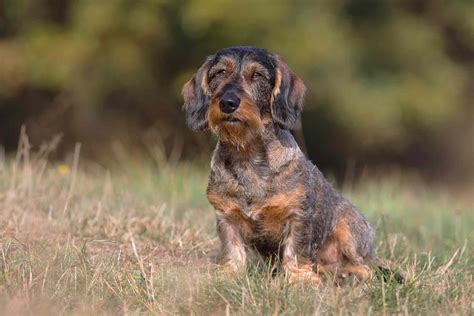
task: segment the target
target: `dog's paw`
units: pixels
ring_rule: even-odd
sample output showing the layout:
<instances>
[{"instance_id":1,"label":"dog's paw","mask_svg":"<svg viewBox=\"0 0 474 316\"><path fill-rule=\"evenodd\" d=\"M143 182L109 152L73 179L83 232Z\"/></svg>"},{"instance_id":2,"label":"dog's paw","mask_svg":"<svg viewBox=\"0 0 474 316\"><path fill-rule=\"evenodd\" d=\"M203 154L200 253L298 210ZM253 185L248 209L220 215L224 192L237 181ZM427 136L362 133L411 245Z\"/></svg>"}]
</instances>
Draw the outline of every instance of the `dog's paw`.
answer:
<instances>
[{"instance_id":1,"label":"dog's paw","mask_svg":"<svg viewBox=\"0 0 474 316\"><path fill-rule=\"evenodd\" d=\"M366 265L355 265L347 267L341 271L337 274L336 283L340 285L346 284L347 282L354 283L364 283L372 278L372 272L370 268Z\"/></svg>"},{"instance_id":2,"label":"dog's paw","mask_svg":"<svg viewBox=\"0 0 474 316\"><path fill-rule=\"evenodd\" d=\"M293 286L296 285L301 284L315 286L319 285L321 283L321 279L320 278L316 273L312 271L301 270L296 272L291 272L288 274L288 278L289 284Z\"/></svg>"},{"instance_id":3,"label":"dog's paw","mask_svg":"<svg viewBox=\"0 0 474 316\"><path fill-rule=\"evenodd\" d=\"M227 277L234 277L246 269L237 266L237 265L230 263L226 263L221 265L220 265L217 270L217 275L224 278Z\"/></svg>"}]
</instances>

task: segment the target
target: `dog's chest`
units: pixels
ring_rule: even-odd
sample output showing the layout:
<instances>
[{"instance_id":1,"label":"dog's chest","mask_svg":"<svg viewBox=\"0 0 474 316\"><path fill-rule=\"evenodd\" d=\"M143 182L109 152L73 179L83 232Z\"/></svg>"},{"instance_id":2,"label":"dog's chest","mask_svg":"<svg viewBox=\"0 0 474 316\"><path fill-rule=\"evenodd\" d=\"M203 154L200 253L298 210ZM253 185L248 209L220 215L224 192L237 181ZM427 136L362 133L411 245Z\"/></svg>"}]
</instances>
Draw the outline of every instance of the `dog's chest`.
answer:
<instances>
[{"instance_id":1,"label":"dog's chest","mask_svg":"<svg viewBox=\"0 0 474 316\"><path fill-rule=\"evenodd\" d=\"M305 194L304 187L300 185L295 177L284 172L274 173L264 166L252 165L237 170L227 169L222 174L212 175L208 190L208 199L217 211L226 214L231 221L238 225L244 238L250 240L257 238L269 239L276 241L283 235L289 219L300 206Z\"/></svg>"},{"instance_id":2,"label":"dog's chest","mask_svg":"<svg viewBox=\"0 0 474 316\"><path fill-rule=\"evenodd\" d=\"M265 210L266 201L280 190L280 185L275 182L275 175L263 161L257 159L252 161L232 166L232 168L228 168L227 171L231 180L225 184L225 194L230 198L234 198L239 204L242 215L253 221L259 221L262 214Z\"/></svg>"}]
</instances>

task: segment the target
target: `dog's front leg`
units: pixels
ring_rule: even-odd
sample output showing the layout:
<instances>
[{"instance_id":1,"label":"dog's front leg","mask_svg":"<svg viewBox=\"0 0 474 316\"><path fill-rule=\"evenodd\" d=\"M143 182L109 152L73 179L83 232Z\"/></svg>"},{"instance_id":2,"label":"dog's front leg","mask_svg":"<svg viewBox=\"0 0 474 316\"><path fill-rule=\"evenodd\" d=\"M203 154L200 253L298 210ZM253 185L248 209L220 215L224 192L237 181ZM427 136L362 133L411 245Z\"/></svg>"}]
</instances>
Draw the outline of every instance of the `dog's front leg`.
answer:
<instances>
[{"instance_id":1,"label":"dog's front leg","mask_svg":"<svg viewBox=\"0 0 474 316\"><path fill-rule=\"evenodd\" d=\"M288 278L290 284L302 282L316 284L320 284L320 279L317 274L313 270L313 265L310 257L310 253L307 253L311 242L304 232L304 223L296 219L291 219L288 224L284 240L282 246L282 262L283 268Z\"/></svg>"},{"instance_id":2,"label":"dog's front leg","mask_svg":"<svg viewBox=\"0 0 474 316\"><path fill-rule=\"evenodd\" d=\"M232 223L227 215L218 211L216 216L217 218L217 231L222 244L222 262L225 270L234 273L245 269L246 263L246 254L245 245L240 233L239 228L236 224Z\"/></svg>"}]
</instances>

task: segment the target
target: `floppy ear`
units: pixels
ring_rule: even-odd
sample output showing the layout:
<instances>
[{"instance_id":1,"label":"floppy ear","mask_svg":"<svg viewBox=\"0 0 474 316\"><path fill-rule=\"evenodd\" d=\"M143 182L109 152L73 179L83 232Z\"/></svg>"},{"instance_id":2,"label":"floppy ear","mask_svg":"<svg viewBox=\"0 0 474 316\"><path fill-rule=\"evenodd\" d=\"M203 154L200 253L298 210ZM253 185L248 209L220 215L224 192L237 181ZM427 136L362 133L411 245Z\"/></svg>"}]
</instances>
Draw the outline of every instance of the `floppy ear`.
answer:
<instances>
[{"instance_id":1,"label":"floppy ear","mask_svg":"<svg viewBox=\"0 0 474 316\"><path fill-rule=\"evenodd\" d=\"M275 82L271 98L271 112L274 123L280 126L281 128L289 130L293 128L303 108L303 102L306 88L302 80L292 72L286 64L277 56L275 56L276 65L275 74Z\"/></svg>"},{"instance_id":2,"label":"floppy ear","mask_svg":"<svg viewBox=\"0 0 474 316\"><path fill-rule=\"evenodd\" d=\"M186 82L182 89L182 93L184 100L183 110L185 111L186 123L188 127L195 131L204 130L208 128L207 112L210 100L210 96L207 79L207 73L209 69L210 63L214 56L209 56L204 63L193 76L190 80Z\"/></svg>"}]
</instances>

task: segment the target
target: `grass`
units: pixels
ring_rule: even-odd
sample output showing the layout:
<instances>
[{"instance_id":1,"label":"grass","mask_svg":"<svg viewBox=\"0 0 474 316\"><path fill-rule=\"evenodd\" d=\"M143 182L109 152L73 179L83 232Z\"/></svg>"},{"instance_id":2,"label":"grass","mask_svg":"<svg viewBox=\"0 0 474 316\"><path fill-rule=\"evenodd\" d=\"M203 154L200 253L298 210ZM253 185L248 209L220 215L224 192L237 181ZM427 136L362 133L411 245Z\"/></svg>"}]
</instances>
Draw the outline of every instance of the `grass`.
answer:
<instances>
[{"instance_id":1,"label":"grass","mask_svg":"<svg viewBox=\"0 0 474 316\"><path fill-rule=\"evenodd\" d=\"M219 245L214 229L213 211L206 201L205 192L208 170L191 164L143 163L125 163L110 172L95 164L79 162L79 147L69 162L55 165L47 162L47 148L34 155L30 153L25 139L16 158L10 160L0 159L0 314L274 314L449 314L474 315L473 248L474 211L472 196L449 195L442 189L431 188L414 179L394 174L362 180L354 189L345 188L345 193L366 215L377 231L377 249L380 257L390 260L406 274L408 281L403 285L374 279L363 285L338 287L330 283L314 288L302 286L289 287L282 275L273 276L269 267L255 259L248 272L231 278L218 273L216 267Z\"/></svg>"}]
</instances>

